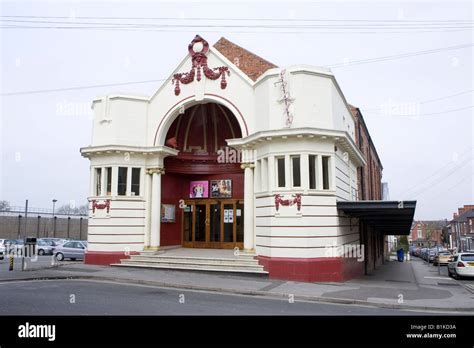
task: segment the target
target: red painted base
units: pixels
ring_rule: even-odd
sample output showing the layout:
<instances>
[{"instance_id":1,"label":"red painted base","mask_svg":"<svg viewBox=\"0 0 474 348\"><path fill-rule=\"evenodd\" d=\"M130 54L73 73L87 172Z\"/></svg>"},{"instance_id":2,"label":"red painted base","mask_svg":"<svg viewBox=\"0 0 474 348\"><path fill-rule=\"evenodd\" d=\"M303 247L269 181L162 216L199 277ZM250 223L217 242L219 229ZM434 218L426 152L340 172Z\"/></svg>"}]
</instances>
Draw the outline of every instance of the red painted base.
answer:
<instances>
[{"instance_id":1,"label":"red painted base","mask_svg":"<svg viewBox=\"0 0 474 348\"><path fill-rule=\"evenodd\" d=\"M85 254L84 264L107 265L115 263L120 263L120 259L126 259L130 258L130 255L135 255L140 253L134 251L130 251L127 255L125 252L114 252L92 251L87 251Z\"/></svg>"},{"instance_id":2,"label":"red painted base","mask_svg":"<svg viewBox=\"0 0 474 348\"><path fill-rule=\"evenodd\" d=\"M276 279L297 281L310 282L315 282L330 281L339 282L358 277L363 275L364 271L364 263L352 258L279 258L262 256L258 256L259 263L264 266L265 271L268 271L270 279Z\"/></svg>"}]
</instances>

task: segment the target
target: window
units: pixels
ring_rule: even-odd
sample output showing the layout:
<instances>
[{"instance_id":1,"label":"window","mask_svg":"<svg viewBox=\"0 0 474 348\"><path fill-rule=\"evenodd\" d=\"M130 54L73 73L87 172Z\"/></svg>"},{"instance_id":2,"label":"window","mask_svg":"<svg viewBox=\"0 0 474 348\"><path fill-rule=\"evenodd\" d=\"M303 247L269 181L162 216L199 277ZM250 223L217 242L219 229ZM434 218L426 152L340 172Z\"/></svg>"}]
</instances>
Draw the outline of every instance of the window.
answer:
<instances>
[{"instance_id":1,"label":"window","mask_svg":"<svg viewBox=\"0 0 474 348\"><path fill-rule=\"evenodd\" d=\"M109 196L111 195L111 190L112 184L111 186L112 178L112 169L111 167L107 167L106 169L105 167L106 172L106 176L105 180L106 184L106 195Z\"/></svg>"},{"instance_id":2,"label":"window","mask_svg":"<svg viewBox=\"0 0 474 348\"><path fill-rule=\"evenodd\" d=\"M285 158L277 158L277 171L278 177L277 175L278 181L278 187L284 187L286 186L285 177Z\"/></svg>"},{"instance_id":3,"label":"window","mask_svg":"<svg viewBox=\"0 0 474 348\"><path fill-rule=\"evenodd\" d=\"M301 182L300 163L300 156L293 156L291 157L292 167L292 175L293 187L299 187L301 186Z\"/></svg>"},{"instance_id":4,"label":"window","mask_svg":"<svg viewBox=\"0 0 474 348\"><path fill-rule=\"evenodd\" d=\"M100 196L102 194L101 191L101 182L102 168L96 168L95 171L95 194L96 196Z\"/></svg>"},{"instance_id":5,"label":"window","mask_svg":"<svg viewBox=\"0 0 474 348\"><path fill-rule=\"evenodd\" d=\"M268 162L267 158L263 158L265 159L262 159L261 176L260 183L261 181L261 187L262 191L266 191L268 188L267 179L268 181L268 176L267 171L268 173Z\"/></svg>"},{"instance_id":6,"label":"window","mask_svg":"<svg viewBox=\"0 0 474 348\"><path fill-rule=\"evenodd\" d=\"M352 187L351 190L352 194L351 192L351 199L353 200L357 200L357 192L356 188Z\"/></svg>"},{"instance_id":7,"label":"window","mask_svg":"<svg viewBox=\"0 0 474 348\"><path fill-rule=\"evenodd\" d=\"M132 172L131 191L131 195L139 196L140 194L140 177L141 169L139 168L132 168Z\"/></svg>"},{"instance_id":8,"label":"window","mask_svg":"<svg viewBox=\"0 0 474 348\"><path fill-rule=\"evenodd\" d=\"M461 256L461 260L464 261L474 261L474 254L462 254Z\"/></svg>"},{"instance_id":9,"label":"window","mask_svg":"<svg viewBox=\"0 0 474 348\"><path fill-rule=\"evenodd\" d=\"M118 182L117 191L118 195L126 195L127 177L127 172L128 168L126 167L119 167L118 170Z\"/></svg>"},{"instance_id":10,"label":"window","mask_svg":"<svg viewBox=\"0 0 474 348\"><path fill-rule=\"evenodd\" d=\"M309 188L312 189L316 189L316 156L314 155L309 155Z\"/></svg>"},{"instance_id":11,"label":"window","mask_svg":"<svg viewBox=\"0 0 474 348\"><path fill-rule=\"evenodd\" d=\"M323 188L324 190L328 190L329 188L329 156L322 156L322 163L323 181Z\"/></svg>"}]
</instances>

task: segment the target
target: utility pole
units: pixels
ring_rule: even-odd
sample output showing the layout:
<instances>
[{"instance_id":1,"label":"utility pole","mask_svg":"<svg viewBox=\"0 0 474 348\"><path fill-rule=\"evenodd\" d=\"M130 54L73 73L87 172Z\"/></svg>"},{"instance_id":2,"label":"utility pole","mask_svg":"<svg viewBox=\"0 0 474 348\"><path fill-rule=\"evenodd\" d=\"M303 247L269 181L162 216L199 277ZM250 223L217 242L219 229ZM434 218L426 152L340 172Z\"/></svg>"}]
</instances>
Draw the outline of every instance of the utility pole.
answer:
<instances>
[{"instance_id":1,"label":"utility pole","mask_svg":"<svg viewBox=\"0 0 474 348\"><path fill-rule=\"evenodd\" d=\"M25 202L25 224L24 241L22 253L21 267L21 271L24 271L25 269L25 256L28 247L26 242L27 234L27 222L28 204L28 198Z\"/></svg>"},{"instance_id":2,"label":"utility pole","mask_svg":"<svg viewBox=\"0 0 474 348\"><path fill-rule=\"evenodd\" d=\"M52 201L53 205L52 219L53 227L53 237L56 237L56 229L55 212L55 205L57 201L57 199L53 199Z\"/></svg>"},{"instance_id":3,"label":"utility pole","mask_svg":"<svg viewBox=\"0 0 474 348\"><path fill-rule=\"evenodd\" d=\"M28 198L25 203L25 230L24 237L26 240L28 232L27 231L27 222L28 206Z\"/></svg>"}]
</instances>

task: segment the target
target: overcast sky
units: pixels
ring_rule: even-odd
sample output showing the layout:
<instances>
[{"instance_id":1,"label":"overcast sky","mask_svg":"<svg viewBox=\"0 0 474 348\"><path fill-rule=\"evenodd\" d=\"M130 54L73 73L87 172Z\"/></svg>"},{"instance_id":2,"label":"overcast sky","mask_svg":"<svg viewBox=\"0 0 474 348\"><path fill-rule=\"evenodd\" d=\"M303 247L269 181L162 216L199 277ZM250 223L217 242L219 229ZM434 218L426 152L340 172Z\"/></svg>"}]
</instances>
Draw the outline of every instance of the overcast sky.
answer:
<instances>
[{"instance_id":1,"label":"overcast sky","mask_svg":"<svg viewBox=\"0 0 474 348\"><path fill-rule=\"evenodd\" d=\"M1 83L0 200L8 200L13 205L23 205L26 198L32 207L51 208L53 198L58 199L58 206L73 201L78 205L86 203L89 181L89 161L80 156L79 148L89 144L91 136L90 104L94 97L110 93L127 92L151 95L161 82L122 85L118 83L165 79L187 53L187 44L199 33L212 44L223 36L281 67L302 64L331 67L348 102L360 107L383 164L383 181L388 182L391 200L417 199L416 219L449 219L459 206L474 203L473 162L473 46L451 47L472 44L473 9L470 1L419 2L405 1L379 4L373 1L337 1L319 2L271 1L233 2L223 6L221 2L128 2L4 1L1 5ZM368 59L431 50L439 50L428 54L411 54L404 58L367 61ZM11 94L12 93L100 85L112 86L33 93ZM135 17L130 19L84 19L80 17ZM126 24L142 24L137 29L115 30ZM144 30L144 24L165 24L169 26ZM70 29L77 23L89 22L85 29ZM142 19L145 17L177 18L170 20ZM96 28L110 22L114 24L106 30ZM240 20L214 21L228 18ZM188 18L202 18L192 22ZM353 64L362 59L364 64ZM283 19L278 22L267 19Z\"/></svg>"}]
</instances>

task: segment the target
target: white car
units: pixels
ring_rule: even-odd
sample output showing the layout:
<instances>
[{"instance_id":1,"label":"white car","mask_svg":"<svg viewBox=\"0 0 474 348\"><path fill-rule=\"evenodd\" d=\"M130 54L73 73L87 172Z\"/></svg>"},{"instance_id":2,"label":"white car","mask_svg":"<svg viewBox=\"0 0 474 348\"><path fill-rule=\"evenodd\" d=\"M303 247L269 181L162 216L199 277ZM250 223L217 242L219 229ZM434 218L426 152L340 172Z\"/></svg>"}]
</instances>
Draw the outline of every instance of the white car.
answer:
<instances>
[{"instance_id":1,"label":"white car","mask_svg":"<svg viewBox=\"0 0 474 348\"><path fill-rule=\"evenodd\" d=\"M450 277L460 278L463 277L474 277L474 252L462 252L453 256L453 261L448 263L448 273Z\"/></svg>"},{"instance_id":2,"label":"white car","mask_svg":"<svg viewBox=\"0 0 474 348\"><path fill-rule=\"evenodd\" d=\"M9 240L4 239L0 239L0 260L3 260L4 257L6 252L6 248L5 243Z\"/></svg>"}]
</instances>

